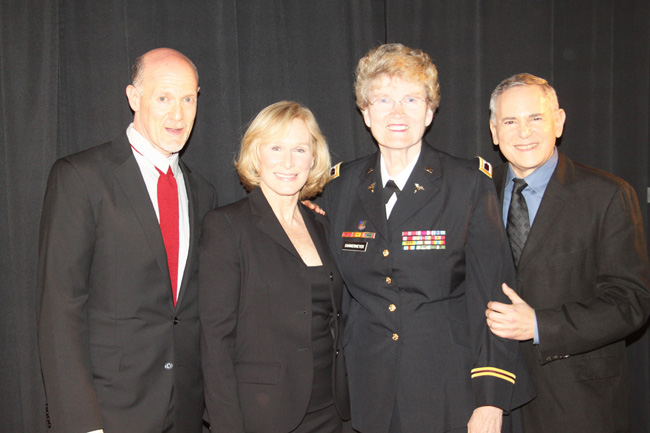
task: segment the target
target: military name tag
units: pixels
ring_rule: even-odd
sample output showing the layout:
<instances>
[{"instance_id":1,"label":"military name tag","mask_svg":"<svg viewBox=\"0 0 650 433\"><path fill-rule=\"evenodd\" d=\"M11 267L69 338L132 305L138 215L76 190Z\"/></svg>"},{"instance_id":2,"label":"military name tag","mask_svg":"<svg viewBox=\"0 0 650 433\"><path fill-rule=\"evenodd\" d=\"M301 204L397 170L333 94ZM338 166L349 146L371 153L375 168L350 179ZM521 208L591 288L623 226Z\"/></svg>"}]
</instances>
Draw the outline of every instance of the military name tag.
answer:
<instances>
[{"instance_id":1,"label":"military name tag","mask_svg":"<svg viewBox=\"0 0 650 433\"><path fill-rule=\"evenodd\" d=\"M366 251L368 243L369 242L361 241L345 241L343 244L342 251L346 251L366 252Z\"/></svg>"}]
</instances>

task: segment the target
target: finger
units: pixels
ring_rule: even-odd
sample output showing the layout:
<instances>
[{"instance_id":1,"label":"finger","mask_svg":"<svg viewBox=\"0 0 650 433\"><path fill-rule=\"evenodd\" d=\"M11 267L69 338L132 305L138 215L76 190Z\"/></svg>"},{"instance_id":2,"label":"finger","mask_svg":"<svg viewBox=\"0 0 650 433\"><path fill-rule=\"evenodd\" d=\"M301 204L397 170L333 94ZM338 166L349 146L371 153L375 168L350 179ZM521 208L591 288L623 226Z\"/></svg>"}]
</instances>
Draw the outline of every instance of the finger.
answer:
<instances>
[{"instance_id":1,"label":"finger","mask_svg":"<svg viewBox=\"0 0 650 433\"><path fill-rule=\"evenodd\" d=\"M503 283L502 286L503 293L514 303L522 302L522 300L515 291L511 288L505 283Z\"/></svg>"},{"instance_id":2,"label":"finger","mask_svg":"<svg viewBox=\"0 0 650 433\"><path fill-rule=\"evenodd\" d=\"M510 304L506 304L494 301L491 301L488 305L488 310L494 311L494 312L503 314L504 313L508 310L509 310L511 305Z\"/></svg>"}]
</instances>

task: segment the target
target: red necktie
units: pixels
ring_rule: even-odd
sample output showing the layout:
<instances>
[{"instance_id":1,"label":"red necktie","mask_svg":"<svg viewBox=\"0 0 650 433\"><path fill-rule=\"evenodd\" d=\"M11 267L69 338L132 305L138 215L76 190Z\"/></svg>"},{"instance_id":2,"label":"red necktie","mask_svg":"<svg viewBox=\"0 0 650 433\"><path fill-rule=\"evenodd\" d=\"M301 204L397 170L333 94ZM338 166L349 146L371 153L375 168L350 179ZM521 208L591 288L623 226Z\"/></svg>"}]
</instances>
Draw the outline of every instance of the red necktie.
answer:
<instances>
[{"instance_id":1,"label":"red necktie","mask_svg":"<svg viewBox=\"0 0 650 433\"><path fill-rule=\"evenodd\" d=\"M179 203L177 183L170 166L166 175L157 168L160 175L158 180L157 191L158 205L161 231L167 255L167 259L173 294L174 306L176 306L177 296L178 265L179 257Z\"/></svg>"}]
</instances>

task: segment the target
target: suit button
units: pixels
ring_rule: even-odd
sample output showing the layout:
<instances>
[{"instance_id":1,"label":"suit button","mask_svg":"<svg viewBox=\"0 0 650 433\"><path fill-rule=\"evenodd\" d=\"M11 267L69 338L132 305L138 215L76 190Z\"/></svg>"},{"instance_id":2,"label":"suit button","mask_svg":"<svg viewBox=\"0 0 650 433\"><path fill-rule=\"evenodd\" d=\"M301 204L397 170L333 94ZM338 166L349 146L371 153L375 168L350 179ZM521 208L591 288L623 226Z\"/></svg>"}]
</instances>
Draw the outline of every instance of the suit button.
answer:
<instances>
[{"instance_id":1,"label":"suit button","mask_svg":"<svg viewBox=\"0 0 650 433\"><path fill-rule=\"evenodd\" d=\"M384 257L386 257L390 254L388 249L384 249L382 253Z\"/></svg>"},{"instance_id":2,"label":"suit button","mask_svg":"<svg viewBox=\"0 0 650 433\"><path fill-rule=\"evenodd\" d=\"M390 304L388 308L390 312L394 312L396 310L396 306L394 304Z\"/></svg>"},{"instance_id":3,"label":"suit button","mask_svg":"<svg viewBox=\"0 0 650 433\"><path fill-rule=\"evenodd\" d=\"M175 325L179 323L179 319L176 317L174 317L173 322L174 326Z\"/></svg>"},{"instance_id":4,"label":"suit button","mask_svg":"<svg viewBox=\"0 0 650 433\"><path fill-rule=\"evenodd\" d=\"M339 352L339 350L336 350L335 352L335 356L338 356Z\"/></svg>"},{"instance_id":5,"label":"suit button","mask_svg":"<svg viewBox=\"0 0 650 433\"><path fill-rule=\"evenodd\" d=\"M394 333L392 335L392 340L397 341L399 338L398 334Z\"/></svg>"},{"instance_id":6,"label":"suit button","mask_svg":"<svg viewBox=\"0 0 650 433\"><path fill-rule=\"evenodd\" d=\"M333 273L330 272L329 277L332 282L333 280Z\"/></svg>"},{"instance_id":7,"label":"suit button","mask_svg":"<svg viewBox=\"0 0 650 433\"><path fill-rule=\"evenodd\" d=\"M173 367L174 366L173 363L169 362L167 362L166 364L165 362L164 368L167 370L171 370Z\"/></svg>"},{"instance_id":8,"label":"suit button","mask_svg":"<svg viewBox=\"0 0 650 433\"><path fill-rule=\"evenodd\" d=\"M385 280L386 284L390 284L392 283L392 279L390 277L386 277Z\"/></svg>"}]
</instances>

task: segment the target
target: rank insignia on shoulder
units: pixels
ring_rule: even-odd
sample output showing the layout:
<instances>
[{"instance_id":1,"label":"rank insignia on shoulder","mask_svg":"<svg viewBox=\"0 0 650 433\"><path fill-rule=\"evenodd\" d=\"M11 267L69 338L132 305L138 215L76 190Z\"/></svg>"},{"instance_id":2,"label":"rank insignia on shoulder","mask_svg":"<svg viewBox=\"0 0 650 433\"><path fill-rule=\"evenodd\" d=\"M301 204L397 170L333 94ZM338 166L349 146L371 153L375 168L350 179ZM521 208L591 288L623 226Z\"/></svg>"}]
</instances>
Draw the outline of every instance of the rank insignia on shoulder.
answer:
<instances>
[{"instance_id":1,"label":"rank insignia on shoulder","mask_svg":"<svg viewBox=\"0 0 650 433\"><path fill-rule=\"evenodd\" d=\"M340 167L342 163L343 162L340 162L334 166L330 169L330 175L332 179L339 177L340 173Z\"/></svg>"},{"instance_id":2,"label":"rank insignia on shoulder","mask_svg":"<svg viewBox=\"0 0 650 433\"><path fill-rule=\"evenodd\" d=\"M492 178L492 165L481 157L477 155L477 157L479 161L479 170L485 174L489 177Z\"/></svg>"}]
</instances>

